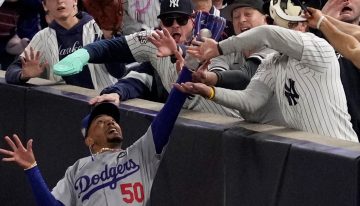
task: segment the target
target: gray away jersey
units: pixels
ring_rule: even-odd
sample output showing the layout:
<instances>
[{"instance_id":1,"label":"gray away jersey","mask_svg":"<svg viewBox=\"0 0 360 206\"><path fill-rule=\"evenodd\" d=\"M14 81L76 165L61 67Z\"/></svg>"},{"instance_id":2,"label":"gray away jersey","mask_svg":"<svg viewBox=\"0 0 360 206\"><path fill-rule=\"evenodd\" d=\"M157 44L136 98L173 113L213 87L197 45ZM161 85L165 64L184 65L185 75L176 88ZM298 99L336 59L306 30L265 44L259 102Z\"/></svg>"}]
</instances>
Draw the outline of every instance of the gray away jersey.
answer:
<instances>
[{"instance_id":1,"label":"gray away jersey","mask_svg":"<svg viewBox=\"0 0 360 206\"><path fill-rule=\"evenodd\" d=\"M67 206L76 206L85 205L92 206L96 205L107 206L119 206L123 205L142 206L149 205L150 190L157 170L160 163L161 155L156 154L155 147L152 136L151 127L149 127L148 132L131 146L124 150L116 152L112 152L108 151L94 156L94 160L90 157L83 158L79 160L73 165L67 169L64 179L63 177L54 188L52 192L55 198Z\"/></svg>"}]
</instances>

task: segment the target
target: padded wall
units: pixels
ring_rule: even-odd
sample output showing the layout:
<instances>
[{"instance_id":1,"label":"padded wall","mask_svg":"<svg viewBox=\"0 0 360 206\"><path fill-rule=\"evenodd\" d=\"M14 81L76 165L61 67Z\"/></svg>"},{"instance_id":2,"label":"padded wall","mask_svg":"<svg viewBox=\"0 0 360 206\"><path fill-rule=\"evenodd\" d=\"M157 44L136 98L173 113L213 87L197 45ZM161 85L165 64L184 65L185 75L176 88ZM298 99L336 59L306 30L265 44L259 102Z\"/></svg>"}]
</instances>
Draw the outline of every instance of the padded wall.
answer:
<instances>
[{"instance_id":1,"label":"padded wall","mask_svg":"<svg viewBox=\"0 0 360 206\"><path fill-rule=\"evenodd\" d=\"M359 205L359 161L360 151L352 151L339 147L331 147L290 138L284 138L251 131L232 125L218 125L179 118L176 124L154 182L151 196L153 205L185 206L194 206L272 205L281 206L296 205L330 205L354 206ZM35 154L43 175L51 188L64 175L66 168L78 159L89 154L80 132L80 121L90 110L86 96L55 90L48 87L31 87L8 85L0 78L0 136L8 135L16 132L20 134L22 139L33 138ZM30 188L22 171L17 165L0 162L0 181L2 188L0 195L0 205L10 206L27 205L35 205ZM124 147L133 143L147 130L156 112L122 104L120 111L121 117L120 121L125 139ZM7 147L4 141L0 141L0 147Z\"/></svg>"}]
</instances>

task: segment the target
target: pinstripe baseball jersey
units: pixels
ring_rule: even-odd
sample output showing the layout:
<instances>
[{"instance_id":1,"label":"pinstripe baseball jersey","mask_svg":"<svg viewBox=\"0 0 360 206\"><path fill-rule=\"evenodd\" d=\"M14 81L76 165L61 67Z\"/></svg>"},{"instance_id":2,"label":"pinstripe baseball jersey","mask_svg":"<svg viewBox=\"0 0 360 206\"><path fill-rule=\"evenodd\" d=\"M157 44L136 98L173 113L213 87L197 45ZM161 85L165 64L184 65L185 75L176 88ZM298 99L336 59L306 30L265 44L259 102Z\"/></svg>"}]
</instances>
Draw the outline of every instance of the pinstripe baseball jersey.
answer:
<instances>
[{"instance_id":1,"label":"pinstripe baseball jersey","mask_svg":"<svg viewBox=\"0 0 360 206\"><path fill-rule=\"evenodd\" d=\"M208 71L224 71L235 70L242 73L249 79L253 77L258 67L254 68L246 66L247 62L243 54L244 53L231 53L227 55L222 55L211 59L211 62L208 67ZM240 113L243 118L247 121L252 122L275 125L287 126L281 113L276 98L272 97L269 101L269 103L263 106L254 112L250 112L243 110ZM277 52L273 50L265 47L251 54L247 59L257 59L255 60L261 62L265 59L270 55ZM237 79L237 84L241 83L242 80Z\"/></svg>"},{"instance_id":2,"label":"pinstripe baseball jersey","mask_svg":"<svg viewBox=\"0 0 360 206\"><path fill-rule=\"evenodd\" d=\"M125 0L125 5L127 4L128 8L127 9L129 16L136 21L143 24L143 29L153 29L159 26L160 21L157 17L160 13L160 1L158 0Z\"/></svg>"},{"instance_id":3,"label":"pinstripe baseball jersey","mask_svg":"<svg viewBox=\"0 0 360 206\"><path fill-rule=\"evenodd\" d=\"M172 63L170 57L157 58L156 54L157 48L150 42L148 42L147 38L151 33L151 31L145 31L126 36L125 38L133 56L137 62L144 62L149 61L152 65L157 71L166 90L169 92L172 88L172 84L176 82L178 75L176 69L176 64ZM240 117L238 111L224 107L202 97L198 95L194 95L196 96L190 100L187 100L184 105L184 108L199 111L218 114L235 117Z\"/></svg>"},{"instance_id":4,"label":"pinstripe baseball jersey","mask_svg":"<svg viewBox=\"0 0 360 206\"><path fill-rule=\"evenodd\" d=\"M59 62L59 56L63 52L58 44L57 36L56 31L52 28L48 27L38 32L32 39L29 44L26 48L27 51L30 51L30 47L37 51L41 51L41 61L50 63L47 69L45 78L54 81L63 81L61 77L54 74L53 71L53 65ZM66 51L67 55L82 47L95 41L102 36L102 32L94 20L90 16L83 12L83 18L90 18L82 27L82 32L81 36L82 40L76 41L77 43L82 42L82 45L77 44L70 48L66 49L70 51ZM92 83L95 90L100 90L112 84L116 83L117 79L111 76L107 70L104 64L87 64L89 69ZM20 56L25 57L24 52ZM16 72L20 75L20 69ZM9 74L11 72L9 68Z\"/></svg>"},{"instance_id":5,"label":"pinstripe baseball jersey","mask_svg":"<svg viewBox=\"0 0 360 206\"><path fill-rule=\"evenodd\" d=\"M252 91L262 91L264 94L257 92L257 95L263 95L256 99L262 103L253 104L243 95L249 93L243 92L238 95L243 97L231 100L221 95L217 97L220 102L226 100L242 108L249 108L254 111L256 105L265 104L272 95L276 95L280 108L285 120L289 127L336 138L358 142L358 139L352 127L347 109L345 93L341 81L339 64L333 48L323 39L317 37L310 33L303 33L282 28L275 26L262 26L250 30L220 43L220 45L223 50L224 54L260 47L264 45L281 52L264 61L259 67L249 86ZM229 91L221 91L226 93Z\"/></svg>"},{"instance_id":6,"label":"pinstripe baseball jersey","mask_svg":"<svg viewBox=\"0 0 360 206\"><path fill-rule=\"evenodd\" d=\"M79 160L73 165L68 168L63 179L61 179L53 189L52 193L56 199L60 201L65 205L92 205L106 205L110 206L133 205L149 205L150 190L157 170L160 163L161 155L156 154L155 147L152 134L152 130L149 128L146 134L143 136L131 146L124 150L116 152L105 152L94 156L94 160L90 157L83 158Z\"/></svg>"}]
</instances>

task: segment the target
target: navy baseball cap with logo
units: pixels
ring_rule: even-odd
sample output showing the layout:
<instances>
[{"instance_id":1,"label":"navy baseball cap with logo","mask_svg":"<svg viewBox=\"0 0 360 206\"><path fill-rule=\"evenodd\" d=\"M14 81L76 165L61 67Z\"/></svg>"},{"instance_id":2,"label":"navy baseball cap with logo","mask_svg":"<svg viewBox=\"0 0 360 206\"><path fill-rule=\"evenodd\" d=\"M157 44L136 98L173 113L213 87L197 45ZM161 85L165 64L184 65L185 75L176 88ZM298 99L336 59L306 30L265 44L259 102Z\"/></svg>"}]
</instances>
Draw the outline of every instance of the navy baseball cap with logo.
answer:
<instances>
[{"instance_id":1,"label":"navy baseball cap with logo","mask_svg":"<svg viewBox=\"0 0 360 206\"><path fill-rule=\"evenodd\" d=\"M162 0L161 3L160 9L160 13L157 18L161 18L163 16L169 16L173 14L175 15L178 14L183 14L191 16L193 12L193 5L191 1L192 0Z\"/></svg>"},{"instance_id":2,"label":"navy baseball cap with logo","mask_svg":"<svg viewBox=\"0 0 360 206\"><path fill-rule=\"evenodd\" d=\"M108 102L102 102L104 103L97 104L91 111L88 115L83 118L82 123L81 130L84 137L87 137L88 133L88 130L92 122L97 116L102 115L106 115L111 116L119 125L120 117L120 113L119 109L115 104Z\"/></svg>"},{"instance_id":3,"label":"navy baseball cap with logo","mask_svg":"<svg viewBox=\"0 0 360 206\"><path fill-rule=\"evenodd\" d=\"M264 3L264 0L234 0L231 4L227 5L224 9L221 10L221 15L226 19L229 21L232 21L232 13L234 9L241 7L250 7L257 10L262 13L264 13L263 7Z\"/></svg>"}]
</instances>

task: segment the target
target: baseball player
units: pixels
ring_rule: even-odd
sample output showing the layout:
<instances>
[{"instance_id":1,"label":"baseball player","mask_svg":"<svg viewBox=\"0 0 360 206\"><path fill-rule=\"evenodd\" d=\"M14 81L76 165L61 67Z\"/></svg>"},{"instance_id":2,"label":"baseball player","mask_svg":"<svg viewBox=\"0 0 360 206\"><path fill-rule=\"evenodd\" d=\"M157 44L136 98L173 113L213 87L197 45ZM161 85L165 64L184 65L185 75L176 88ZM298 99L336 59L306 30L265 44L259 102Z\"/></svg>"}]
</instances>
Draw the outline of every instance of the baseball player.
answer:
<instances>
[{"instance_id":1,"label":"baseball player","mask_svg":"<svg viewBox=\"0 0 360 206\"><path fill-rule=\"evenodd\" d=\"M43 77L55 81L60 81L64 80L68 84L89 88L98 89L102 89L116 82L116 78L110 75L108 69L119 70L124 69L124 65L120 64L113 65L114 67L107 67L103 64L89 64L85 66L82 72L62 78L53 74L53 65L76 50L101 38L102 32L91 16L85 13L79 13L83 15L77 15L76 0L53 1L45 0L43 2L45 10L55 19L50 24L48 28L43 29L34 36L25 50L20 56L20 58L10 65L7 69L5 78L7 82L17 84L26 83L30 78L37 77Z\"/></svg>"},{"instance_id":2,"label":"baseball player","mask_svg":"<svg viewBox=\"0 0 360 206\"><path fill-rule=\"evenodd\" d=\"M87 62L97 63L113 61L127 62L128 63L135 61L140 62L145 62L149 61L159 74L163 85L168 92L170 91L174 82L176 82L178 76L175 64L171 61L171 57L162 58L158 58L157 53L157 49L152 43L148 41L148 36L152 35L152 31L144 31L116 39L100 41L86 46L82 49L70 55L55 65L54 71L59 75L64 76L78 73ZM192 31L194 27L191 16L193 12L192 6L190 0L180 0L175 5L173 0L165 1L161 4L161 11L159 16L162 26L168 30L177 43L185 50L185 43L191 40L192 35ZM204 98L200 96L196 97L186 102L184 107L188 109L224 115L235 117L239 117L239 112L235 110L226 108ZM221 34L221 30L217 33ZM202 16L207 17L207 15Z\"/></svg>"},{"instance_id":3,"label":"baseball player","mask_svg":"<svg viewBox=\"0 0 360 206\"><path fill-rule=\"evenodd\" d=\"M65 175L50 192L45 183L36 164L36 161L32 149L32 144L33 140L29 140L25 149L17 135L13 135L13 140L6 136L5 139L11 148L11 150L0 149L0 153L9 156L2 161L15 162L24 169L33 190L38 205L54 206L55 205L107 205L111 206L132 205L149 205L150 190L162 157L164 153L164 148L168 142L172 129L183 104L187 96L174 89L170 94L167 102L155 118L146 133L132 145L124 150L120 148L123 141L121 126L120 128L119 123L120 113L117 106L111 103L102 103L94 107L90 114L85 117L83 121L83 133L85 136L85 144L89 147L91 154L90 156L80 159L67 169ZM178 52L176 57L181 58L181 56Z\"/></svg>"},{"instance_id":4,"label":"baseball player","mask_svg":"<svg viewBox=\"0 0 360 206\"><path fill-rule=\"evenodd\" d=\"M358 138L352 128L347 110L345 92L341 83L339 65L333 49L326 41L310 33L299 32L276 26L265 25L253 29L218 43L207 38L204 43L198 42L199 47L190 47L187 52L193 54L197 58L209 59L219 55L255 49L265 45L280 52L265 60L260 66L257 72L246 89L242 91L211 87L201 84L188 83L175 86L182 91L204 95L225 106L236 108L241 111L254 112L263 105L275 94L283 116L289 127L305 131L350 141L358 142ZM289 17L285 10L281 7L279 2L271 1L269 6L276 24L277 15L281 12L282 17L294 21L294 16ZM300 20L305 21L302 17L295 17Z\"/></svg>"}]
</instances>

